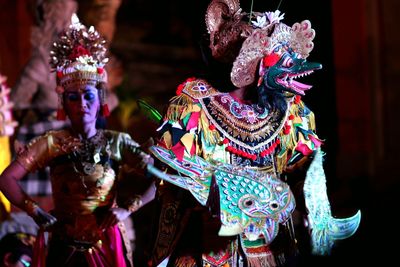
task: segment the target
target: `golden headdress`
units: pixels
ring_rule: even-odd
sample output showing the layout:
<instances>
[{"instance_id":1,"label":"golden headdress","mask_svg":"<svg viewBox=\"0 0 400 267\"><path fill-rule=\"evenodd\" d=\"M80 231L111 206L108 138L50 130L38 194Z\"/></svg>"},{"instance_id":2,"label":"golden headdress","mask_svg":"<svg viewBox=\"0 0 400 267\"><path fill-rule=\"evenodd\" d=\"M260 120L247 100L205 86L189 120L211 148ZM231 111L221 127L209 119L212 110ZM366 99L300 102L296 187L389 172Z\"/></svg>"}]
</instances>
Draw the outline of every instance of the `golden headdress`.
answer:
<instances>
[{"instance_id":1,"label":"golden headdress","mask_svg":"<svg viewBox=\"0 0 400 267\"><path fill-rule=\"evenodd\" d=\"M57 41L53 43L52 49L50 52L50 65L57 74L57 86L56 91L59 96L60 106L62 102L62 95L65 90L79 90L84 85L91 84L100 89L102 107L101 111L103 116L109 116L108 106L104 103L105 85L107 81L107 73L104 67L108 60L106 56L107 50L105 46L106 41L92 26L87 29L79 20L76 14L72 14L71 23L67 29L62 32ZM63 120L65 116L63 109L60 107L57 114L58 120Z\"/></svg>"},{"instance_id":2,"label":"golden headdress","mask_svg":"<svg viewBox=\"0 0 400 267\"><path fill-rule=\"evenodd\" d=\"M208 31L210 35L210 47L213 55L217 60L233 62L233 67L231 73L231 81L237 87L244 87L252 84L255 80L258 65L261 59L269 55L274 54L279 56L284 50L289 48L300 55L303 59L307 57L313 48L313 40L315 36L315 32L311 27L311 23L307 20L295 24L291 27L279 21L283 19L284 14L281 14L278 10L274 12L252 12L257 21L251 21L251 26L248 21L242 20L249 15L240 10L239 0L212 0L207 9L205 18ZM232 60L231 54L240 49L240 51L235 56Z\"/></svg>"},{"instance_id":3,"label":"golden headdress","mask_svg":"<svg viewBox=\"0 0 400 267\"><path fill-rule=\"evenodd\" d=\"M73 14L71 18L71 24L66 30L62 32L58 40L53 44L53 48L50 52L50 64L53 70L57 71L58 84L67 90L83 83L91 82L98 83L107 81L107 75L104 67L108 60L106 56L107 50L105 46L105 41L92 25L88 30L83 24L81 24L76 14Z\"/></svg>"}]
</instances>

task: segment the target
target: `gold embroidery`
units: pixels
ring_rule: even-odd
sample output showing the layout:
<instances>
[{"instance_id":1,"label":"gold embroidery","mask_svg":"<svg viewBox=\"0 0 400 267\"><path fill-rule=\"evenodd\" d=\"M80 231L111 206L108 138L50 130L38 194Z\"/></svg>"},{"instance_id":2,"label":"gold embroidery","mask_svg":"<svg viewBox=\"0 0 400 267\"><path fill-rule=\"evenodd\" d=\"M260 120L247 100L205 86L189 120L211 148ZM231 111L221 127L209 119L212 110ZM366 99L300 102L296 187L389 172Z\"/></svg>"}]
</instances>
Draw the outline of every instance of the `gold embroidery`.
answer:
<instances>
[{"instance_id":1,"label":"gold embroidery","mask_svg":"<svg viewBox=\"0 0 400 267\"><path fill-rule=\"evenodd\" d=\"M289 109L287 109L285 114L281 114L277 111L270 111L267 117L254 124L250 123L245 123L234 117L230 110L228 110L221 105L214 97L210 97L210 103L207 105L203 99L199 100L204 109L203 109L206 116L210 121L222 134L225 137L234 143L244 148L254 151L258 149L261 149L274 141L282 129L289 113ZM249 144L255 141L257 141L255 145ZM289 103L290 99L287 100Z\"/></svg>"},{"instance_id":2,"label":"gold embroidery","mask_svg":"<svg viewBox=\"0 0 400 267\"><path fill-rule=\"evenodd\" d=\"M197 80L191 82L187 82L185 87L183 90L183 92L195 99L200 99L220 94L218 91L205 81L201 79L197 79Z\"/></svg>"}]
</instances>

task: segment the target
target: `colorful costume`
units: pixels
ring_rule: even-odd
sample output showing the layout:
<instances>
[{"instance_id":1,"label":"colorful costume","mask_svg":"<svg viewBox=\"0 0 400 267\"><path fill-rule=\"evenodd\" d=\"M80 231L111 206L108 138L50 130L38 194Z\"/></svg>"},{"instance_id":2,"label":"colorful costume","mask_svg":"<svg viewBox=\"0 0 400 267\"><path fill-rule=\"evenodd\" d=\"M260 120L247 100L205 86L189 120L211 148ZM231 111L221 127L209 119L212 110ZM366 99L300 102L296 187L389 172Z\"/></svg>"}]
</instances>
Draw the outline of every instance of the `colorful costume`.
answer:
<instances>
[{"instance_id":1,"label":"colorful costume","mask_svg":"<svg viewBox=\"0 0 400 267\"><path fill-rule=\"evenodd\" d=\"M305 202L304 214L312 231L311 244L313 253L320 255L329 254L336 239L343 239L352 235L358 227L360 220L360 212L349 218L336 219L331 216L330 206L326 193L325 176L322 166L321 141L315 133L314 115L299 98L311 87L294 80L321 68L320 64L305 61L313 47L314 32L309 21L297 23L290 27L280 22L283 17L279 11L274 12L258 13L252 27L240 10L238 0L215 0L208 6L206 20L210 36L210 45L214 58L229 60L238 45L239 56L234 55L231 81L236 88L249 88L257 93L258 101L248 101L236 98L234 94L221 92L206 80L191 78L178 87L177 96L172 99L159 131L161 135L159 144L151 149L153 154L169 172L165 173L150 168L151 172L169 183L161 183L158 193L161 204L159 227L152 256L153 267L168 256L172 266L280 266L297 253L297 233L294 228L293 213L296 205L301 210L301 202ZM305 175L304 185L285 174L289 170L307 166L306 161L312 161Z\"/></svg>"},{"instance_id":2,"label":"colorful costume","mask_svg":"<svg viewBox=\"0 0 400 267\"><path fill-rule=\"evenodd\" d=\"M118 179L114 170L116 164L121 162L126 153L135 152L138 144L133 141L128 134L104 130L99 130L95 136L88 140L84 140L83 149L68 153L68 147L75 144L71 142L72 134L67 130L51 131L45 135L32 140L25 150L18 155L17 160L27 171L34 171L45 166L50 166L50 171L54 204L55 208L52 212L58 221L54 226L52 231L49 252L50 267L60 263L67 265L73 263L83 266L80 257L84 256L90 266L126 266L124 255L130 255L129 243L125 242L125 248L120 240L124 232L123 224L102 231L98 226L97 222L105 211L116 205L116 191Z\"/></svg>"}]
</instances>

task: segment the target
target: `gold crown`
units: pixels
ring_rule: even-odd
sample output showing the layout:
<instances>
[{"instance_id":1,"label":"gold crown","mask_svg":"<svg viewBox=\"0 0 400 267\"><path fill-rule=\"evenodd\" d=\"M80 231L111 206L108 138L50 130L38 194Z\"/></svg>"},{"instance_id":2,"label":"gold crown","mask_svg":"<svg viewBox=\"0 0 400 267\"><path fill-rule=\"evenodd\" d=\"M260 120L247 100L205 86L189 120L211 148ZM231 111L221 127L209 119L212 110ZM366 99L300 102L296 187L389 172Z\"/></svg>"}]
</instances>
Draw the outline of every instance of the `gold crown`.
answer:
<instances>
[{"instance_id":1,"label":"gold crown","mask_svg":"<svg viewBox=\"0 0 400 267\"><path fill-rule=\"evenodd\" d=\"M105 46L105 41L92 25L88 30L84 25L82 25L75 13L71 18L71 25L64 31L63 31L58 40L53 44L53 48L50 52L50 64L53 70L57 72L57 77L59 85L66 89L73 88L78 85L94 82L94 83L107 81L107 75L104 67L108 60L106 56L107 50Z\"/></svg>"}]
</instances>

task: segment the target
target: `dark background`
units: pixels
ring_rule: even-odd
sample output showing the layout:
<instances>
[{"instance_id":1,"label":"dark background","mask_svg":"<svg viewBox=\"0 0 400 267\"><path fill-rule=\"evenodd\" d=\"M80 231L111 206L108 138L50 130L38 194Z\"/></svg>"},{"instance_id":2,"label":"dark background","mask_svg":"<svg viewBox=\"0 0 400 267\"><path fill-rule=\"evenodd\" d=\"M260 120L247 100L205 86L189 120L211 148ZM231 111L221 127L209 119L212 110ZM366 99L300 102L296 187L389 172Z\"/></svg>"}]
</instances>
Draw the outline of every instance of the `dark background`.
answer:
<instances>
[{"instance_id":1,"label":"dark background","mask_svg":"<svg viewBox=\"0 0 400 267\"><path fill-rule=\"evenodd\" d=\"M360 228L354 236L339 243L331 258L311 259L316 266L352 266L371 265L384 266L395 259L398 245L389 245L389 241L397 243L398 231L396 210L399 192L398 171L400 146L398 140L400 132L398 113L400 58L398 51L400 44L397 15L400 8L400 0L333 0L329 1L311 0L298 1L284 0L279 9L285 13L284 23L291 24L308 18L316 31L315 46L308 60L323 63L323 69L315 73L307 80L314 86L303 99L316 115L317 133L325 142L324 149L327 154L325 163L329 196L334 217L350 216L361 208L362 218ZM174 93L177 85L187 78L203 72L205 67L201 57L199 42L201 35L205 33L204 14L209 0L171 0L167 1L123 0L117 15L117 26L111 50L123 63L124 81L116 90L121 104L113 113L109 124L116 129L130 132L137 141L144 142L153 133L156 126L145 118L135 108L130 114L128 122L120 120L124 105L128 105L138 98L144 99L161 111ZM10 1L0 0L0 71L9 77L8 84L12 87L21 69L29 57L30 49L29 39L31 20L25 8L25 0ZM254 2L254 11L274 11L280 1L259 1ZM241 6L245 11L249 11L250 1L242 1Z\"/></svg>"}]
</instances>

